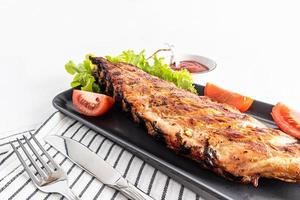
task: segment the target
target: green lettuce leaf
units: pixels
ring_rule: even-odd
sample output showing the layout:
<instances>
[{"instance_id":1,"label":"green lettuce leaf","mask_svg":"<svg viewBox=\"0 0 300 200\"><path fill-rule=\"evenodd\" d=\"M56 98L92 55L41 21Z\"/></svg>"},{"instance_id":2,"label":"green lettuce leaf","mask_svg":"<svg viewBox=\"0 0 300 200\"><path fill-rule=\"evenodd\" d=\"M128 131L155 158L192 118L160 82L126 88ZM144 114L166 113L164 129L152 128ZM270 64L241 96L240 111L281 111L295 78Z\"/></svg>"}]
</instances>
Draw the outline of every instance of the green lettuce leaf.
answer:
<instances>
[{"instance_id":1,"label":"green lettuce leaf","mask_svg":"<svg viewBox=\"0 0 300 200\"><path fill-rule=\"evenodd\" d=\"M82 63L80 63L77 65L72 61L71 60L65 64L65 68L68 73L75 76L74 77L73 80L70 85L71 85L72 88L81 86L81 90L100 93L100 88L98 84L94 81L96 81L93 75L93 71L95 67L89 59L89 55L87 55L85 59Z\"/></svg>"}]
</instances>

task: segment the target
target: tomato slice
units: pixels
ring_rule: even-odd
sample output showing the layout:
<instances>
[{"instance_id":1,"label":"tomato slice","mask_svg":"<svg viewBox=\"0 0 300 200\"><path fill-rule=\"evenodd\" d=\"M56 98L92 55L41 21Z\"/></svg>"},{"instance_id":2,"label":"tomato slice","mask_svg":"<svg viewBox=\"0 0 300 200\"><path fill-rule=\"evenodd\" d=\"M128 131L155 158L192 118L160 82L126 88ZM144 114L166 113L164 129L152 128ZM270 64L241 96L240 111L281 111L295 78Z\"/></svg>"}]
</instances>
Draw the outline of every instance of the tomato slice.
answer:
<instances>
[{"instance_id":1,"label":"tomato slice","mask_svg":"<svg viewBox=\"0 0 300 200\"><path fill-rule=\"evenodd\" d=\"M79 90L73 90L73 92L72 99L74 107L78 110L77 111L87 116L99 116L105 113L112 107L114 103L114 99L112 97L102 94L101 94L90 92Z\"/></svg>"},{"instance_id":2,"label":"tomato slice","mask_svg":"<svg viewBox=\"0 0 300 200\"><path fill-rule=\"evenodd\" d=\"M249 97L233 92L227 90L213 84L209 83L207 83L204 90L204 95L209 97L214 100L221 103L225 103L233 106L240 110L242 112L244 112L248 110L252 104L253 103L253 99Z\"/></svg>"},{"instance_id":3,"label":"tomato slice","mask_svg":"<svg viewBox=\"0 0 300 200\"><path fill-rule=\"evenodd\" d=\"M286 133L296 138L300 139L300 112L293 110L284 104L280 102L273 107L271 114L275 122L280 129Z\"/></svg>"}]
</instances>

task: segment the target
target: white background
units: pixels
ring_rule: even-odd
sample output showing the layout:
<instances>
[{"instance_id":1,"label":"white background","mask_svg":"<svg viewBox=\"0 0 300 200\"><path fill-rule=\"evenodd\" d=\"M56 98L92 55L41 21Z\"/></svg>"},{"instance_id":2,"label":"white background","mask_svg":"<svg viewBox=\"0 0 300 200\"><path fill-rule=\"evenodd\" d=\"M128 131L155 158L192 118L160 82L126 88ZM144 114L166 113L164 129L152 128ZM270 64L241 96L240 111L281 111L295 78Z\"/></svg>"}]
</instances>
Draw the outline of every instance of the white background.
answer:
<instances>
[{"instance_id":1,"label":"white background","mask_svg":"<svg viewBox=\"0 0 300 200\"><path fill-rule=\"evenodd\" d=\"M41 122L54 111L51 102L54 96L63 90L68 89L71 78L64 70L64 64L70 59L80 61L86 53L93 53L99 55L115 54L128 48L138 50L145 49L150 53L167 42L174 44L179 51L187 53L194 53L212 58L217 62L218 66L216 70L200 78L199 82L204 84L207 80L231 90L271 103L282 101L300 111L300 55L300 7L297 1L269 1L253 0L249 1L231 0L222 1L218 0L203 1L195 0L176 1L172 0L164 1L139 0L107 1L71 1L0 0L0 83L1 87L0 110L0 132L17 129L21 127L29 127Z\"/></svg>"}]
</instances>

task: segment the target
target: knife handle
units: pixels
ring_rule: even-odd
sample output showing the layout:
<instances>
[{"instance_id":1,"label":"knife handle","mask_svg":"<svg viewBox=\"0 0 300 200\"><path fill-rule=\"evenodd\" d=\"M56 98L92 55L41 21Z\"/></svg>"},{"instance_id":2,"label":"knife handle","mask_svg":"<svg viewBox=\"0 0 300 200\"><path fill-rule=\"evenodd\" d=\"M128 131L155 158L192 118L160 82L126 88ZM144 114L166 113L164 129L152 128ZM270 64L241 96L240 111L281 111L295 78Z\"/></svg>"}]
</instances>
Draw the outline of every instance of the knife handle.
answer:
<instances>
[{"instance_id":1,"label":"knife handle","mask_svg":"<svg viewBox=\"0 0 300 200\"><path fill-rule=\"evenodd\" d=\"M154 200L154 199L143 192L130 183L125 179L124 178L120 178L117 182L115 186L113 187L115 188L121 192L123 194L130 199L135 200Z\"/></svg>"}]
</instances>

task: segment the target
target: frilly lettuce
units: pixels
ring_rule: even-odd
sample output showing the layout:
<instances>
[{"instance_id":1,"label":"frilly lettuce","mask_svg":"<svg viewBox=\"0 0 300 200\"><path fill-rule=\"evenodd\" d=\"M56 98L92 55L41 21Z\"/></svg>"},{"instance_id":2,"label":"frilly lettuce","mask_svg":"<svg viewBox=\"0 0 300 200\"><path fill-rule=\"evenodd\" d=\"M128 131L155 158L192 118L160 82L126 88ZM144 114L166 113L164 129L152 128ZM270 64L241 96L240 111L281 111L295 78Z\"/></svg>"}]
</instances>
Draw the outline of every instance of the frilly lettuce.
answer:
<instances>
[{"instance_id":1,"label":"frilly lettuce","mask_svg":"<svg viewBox=\"0 0 300 200\"><path fill-rule=\"evenodd\" d=\"M91 62L89 59L89 56L91 55L87 55L85 59L82 63L80 63L77 65L72 61L71 60L67 63L65 64L65 68L68 73L72 75L75 75L70 85L74 88L75 87L81 87L81 90L100 93L100 88L98 84L96 82L95 84L95 79L93 75L93 71L95 67Z\"/></svg>"}]
</instances>

